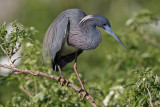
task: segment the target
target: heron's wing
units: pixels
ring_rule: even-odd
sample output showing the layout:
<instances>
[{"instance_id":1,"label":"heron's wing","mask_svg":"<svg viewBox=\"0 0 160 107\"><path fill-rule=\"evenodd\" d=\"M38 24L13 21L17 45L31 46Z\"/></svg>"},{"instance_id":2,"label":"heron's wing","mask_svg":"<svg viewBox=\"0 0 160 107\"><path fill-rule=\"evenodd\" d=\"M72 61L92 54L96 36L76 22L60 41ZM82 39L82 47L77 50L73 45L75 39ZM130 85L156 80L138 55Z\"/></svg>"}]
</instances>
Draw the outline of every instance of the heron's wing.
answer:
<instances>
[{"instance_id":1,"label":"heron's wing","mask_svg":"<svg viewBox=\"0 0 160 107\"><path fill-rule=\"evenodd\" d=\"M65 15L61 14L53 21L53 22L48 29L45 36L43 46L43 58L48 55L49 52L50 55L52 60L54 60L56 53L61 49L62 45L64 39L67 34L66 34L68 29L67 29L69 22L68 18Z\"/></svg>"}]
</instances>

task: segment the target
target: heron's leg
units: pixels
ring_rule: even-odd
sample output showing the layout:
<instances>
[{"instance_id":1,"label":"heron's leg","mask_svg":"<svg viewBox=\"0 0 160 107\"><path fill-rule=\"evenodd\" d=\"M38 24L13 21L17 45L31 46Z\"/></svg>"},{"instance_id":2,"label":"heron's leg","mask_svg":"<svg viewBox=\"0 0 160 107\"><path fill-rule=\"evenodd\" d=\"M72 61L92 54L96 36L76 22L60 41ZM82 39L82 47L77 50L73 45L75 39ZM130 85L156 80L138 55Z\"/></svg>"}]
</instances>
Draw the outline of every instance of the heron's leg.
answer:
<instances>
[{"instance_id":1,"label":"heron's leg","mask_svg":"<svg viewBox=\"0 0 160 107\"><path fill-rule=\"evenodd\" d=\"M59 76L58 81L60 81L60 83L63 87L64 83L66 87L67 86L69 81L65 79L63 75L62 76L62 72L61 69L59 65L57 65L58 69L60 73L60 78Z\"/></svg>"},{"instance_id":2,"label":"heron's leg","mask_svg":"<svg viewBox=\"0 0 160 107\"><path fill-rule=\"evenodd\" d=\"M57 64L58 69L60 73L60 77L63 77L61 69L59 65Z\"/></svg>"},{"instance_id":3,"label":"heron's leg","mask_svg":"<svg viewBox=\"0 0 160 107\"><path fill-rule=\"evenodd\" d=\"M83 97L79 100L83 100L86 96L87 94L88 96L88 94L81 80L77 71L77 53L75 57L74 70L76 74L78 79L81 86L81 90L80 88L79 93L83 91L82 96Z\"/></svg>"},{"instance_id":4,"label":"heron's leg","mask_svg":"<svg viewBox=\"0 0 160 107\"><path fill-rule=\"evenodd\" d=\"M76 74L80 84L82 89L85 90L85 88L81 80L77 71L77 56L76 54L74 66L74 70Z\"/></svg>"}]
</instances>

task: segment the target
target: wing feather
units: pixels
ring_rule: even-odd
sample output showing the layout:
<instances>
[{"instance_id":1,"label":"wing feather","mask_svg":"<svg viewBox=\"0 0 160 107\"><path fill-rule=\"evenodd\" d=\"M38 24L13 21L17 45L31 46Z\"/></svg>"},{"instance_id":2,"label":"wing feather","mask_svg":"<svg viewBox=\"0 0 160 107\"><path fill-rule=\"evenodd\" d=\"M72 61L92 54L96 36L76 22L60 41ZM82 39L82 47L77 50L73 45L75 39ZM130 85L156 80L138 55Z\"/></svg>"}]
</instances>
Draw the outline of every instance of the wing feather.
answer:
<instances>
[{"instance_id":1,"label":"wing feather","mask_svg":"<svg viewBox=\"0 0 160 107\"><path fill-rule=\"evenodd\" d=\"M50 55L50 56L53 61L55 57L57 52L59 52L62 46L63 41L65 37L66 36L67 36L66 34L69 21L69 20L64 14L60 14L52 23L48 29L45 36L43 44L43 60L46 56Z\"/></svg>"}]
</instances>

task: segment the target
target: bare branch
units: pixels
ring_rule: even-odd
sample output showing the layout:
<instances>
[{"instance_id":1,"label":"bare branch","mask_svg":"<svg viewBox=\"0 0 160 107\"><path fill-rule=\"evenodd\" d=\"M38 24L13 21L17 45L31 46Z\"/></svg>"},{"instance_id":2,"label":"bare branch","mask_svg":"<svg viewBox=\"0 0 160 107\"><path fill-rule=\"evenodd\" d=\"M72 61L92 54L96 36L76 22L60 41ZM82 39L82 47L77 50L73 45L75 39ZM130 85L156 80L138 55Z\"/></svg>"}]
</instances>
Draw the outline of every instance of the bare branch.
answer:
<instances>
[{"instance_id":1,"label":"bare branch","mask_svg":"<svg viewBox=\"0 0 160 107\"><path fill-rule=\"evenodd\" d=\"M35 76L39 76L49 78L53 80L56 80L57 82L63 82L63 81L61 78L60 81L59 81L59 77L45 73L37 71L33 71L25 69L21 69L13 67L6 65L0 64L0 68L1 67L14 70L17 71L18 71L20 72L16 74L26 73L24 74L30 74ZM92 97L88 94L87 94L85 98L92 106L93 107L97 107L97 106L94 101ZM70 82L68 82L67 86L72 88L73 89L78 93L81 89L76 86ZM82 91L79 93L82 95L85 93Z\"/></svg>"},{"instance_id":2,"label":"bare branch","mask_svg":"<svg viewBox=\"0 0 160 107\"><path fill-rule=\"evenodd\" d=\"M35 92L36 95L38 93L37 80L38 79L34 79Z\"/></svg>"},{"instance_id":3,"label":"bare branch","mask_svg":"<svg viewBox=\"0 0 160 107\"><path fill-rule=\"evenodd\" d=\"M156 107L160 106L160 102L158 101L156 101L154 107Z\"/></svg>"},{"instance_id":4,"label":"bare branch","mask_svg":"<svg viewBox=\"0 0 160 107\"><path fill-rule=\"evenodd\" d=\"M9 55L10 59L15 53L17 53L21 46L21 42L18 46L18 48L17 46L15 50L13 49L10 56ZM14 50L14 51L13 52L13 50Z\"/></svg>"},{"instance_id":5,"label":"bare branch","mask_svg":"<svg viewBox=\"0 0 160 107\"><path fill-rule=\"evenodd\" d=\"M22 85L20 85L20 89L27 95L31 98L33 97L31 93L25 89Z\"/></svg>"},{"instance_id":6,"label":"bare branch","mask_svg":"<svg viewBox=\"0 0 160 107\"><path fill-rule=\"evenodd\" d=\"M152 40L146 36L144 36L144 39L148 42L155 46L159 47L160 49L160 43L156 42L157 41Z\"/></svg>"},{"instance_id":7,"label":"bare branch","mask_svg":"<svg viewBox=\"0 0 160 107\"><path fill-rule=\"evenodd\" d=\"M153 107L151 94L148 88L146 88L148 92L150 99L150 103L151 107Z\"/></svg>"},{"instance_id":8,"label":"bare branch","mask_svg":"<svg viewBox=\"0 0 160 107\"><path fill-rule=\"evenodd\" d=\"M13 60L12 63L16 63L14 62L21 58L28 56L26 55L22 56L21 56Z\"/></svg>"},{"instance_id":9,"label":"bare branch","mask_svg":"<svg viewBox=\"0 0 160 107\"><path fill-rule=\"evenodd\" d=\"M14 65L11 60L11 59L5 49L3 49L3 48L0 44L0 47L2 50L6 55L11 66L15 66Z\"/></svg>"}]
</instances>

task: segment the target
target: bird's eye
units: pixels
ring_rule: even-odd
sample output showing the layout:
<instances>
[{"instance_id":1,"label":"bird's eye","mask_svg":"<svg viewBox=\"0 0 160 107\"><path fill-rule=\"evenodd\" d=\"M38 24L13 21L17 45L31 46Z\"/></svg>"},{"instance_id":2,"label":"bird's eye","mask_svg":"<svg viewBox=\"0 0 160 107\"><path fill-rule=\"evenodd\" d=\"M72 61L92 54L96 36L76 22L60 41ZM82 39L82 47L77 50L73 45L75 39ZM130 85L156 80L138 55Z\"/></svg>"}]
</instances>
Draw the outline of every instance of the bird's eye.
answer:
<instances>
[{"instance_id":1,"label":"bird's eye","mask_svg":"<svg viewBox=\"0 0 160 107\"><path fill-rule=\"evenodd\" d=\"M106 26L106 24L103 24L103 26Z\"/></svg>"}]
</instances>

